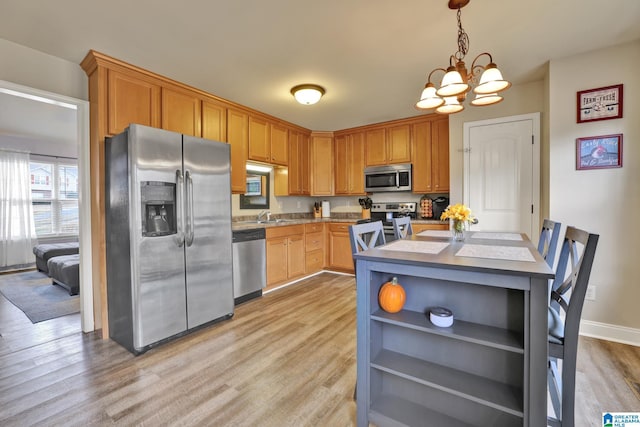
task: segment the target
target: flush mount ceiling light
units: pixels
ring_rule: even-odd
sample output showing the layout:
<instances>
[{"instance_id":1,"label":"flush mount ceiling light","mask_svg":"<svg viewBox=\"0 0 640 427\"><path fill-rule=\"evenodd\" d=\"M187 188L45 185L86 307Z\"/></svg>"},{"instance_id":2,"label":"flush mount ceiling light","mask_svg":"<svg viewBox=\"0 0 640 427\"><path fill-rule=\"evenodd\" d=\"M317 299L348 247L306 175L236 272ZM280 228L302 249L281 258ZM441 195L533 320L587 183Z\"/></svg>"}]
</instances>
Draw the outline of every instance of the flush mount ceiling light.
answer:
<instances>
[{"instance_id":1,"label":"flush mount ceiling light","mask_svg":"<svg viewBox=\"0 0 640 427\"><path fill-rule=\"evenodd\" d=\"M463 110L467 92L471 91L471 86L475 85L473 92L477 95L471 104L475 106L483 106L495 104L504 99L498 93L509 88L511 83L503 79L501 72L493 61L492 56L486 52L479 54L472 62L471 68L468 72L463 60L468 52L469 42L469 37L462 27L461 20L461 8L467 5L470 0L448 0L449 9L457 10L458 34L458 51L450 56L450 64L447 69L439 68L432 70L428 77L428 81L423 90L420 99L416 104L417 109L435 109L436 113L447 114L456 113ZM444 75L438 90L431 81L431 77L437 71L443 71ZM488 64L483 66L477 63L481 58L488 57Z\"/></svg>"},{"instance_id":2,"label":"flush mount ceiling light","mask_svg":"<svg viewBox=\"0 0 640 427\"><path fill-rule=\"evenodd\" d=\"M291 93L294 97L300 104L307 105L311 105L317 103L324 94L325 90L320 86L312 84L303 84L295 86L291 89Z\"/></svg>"}]
</instances>

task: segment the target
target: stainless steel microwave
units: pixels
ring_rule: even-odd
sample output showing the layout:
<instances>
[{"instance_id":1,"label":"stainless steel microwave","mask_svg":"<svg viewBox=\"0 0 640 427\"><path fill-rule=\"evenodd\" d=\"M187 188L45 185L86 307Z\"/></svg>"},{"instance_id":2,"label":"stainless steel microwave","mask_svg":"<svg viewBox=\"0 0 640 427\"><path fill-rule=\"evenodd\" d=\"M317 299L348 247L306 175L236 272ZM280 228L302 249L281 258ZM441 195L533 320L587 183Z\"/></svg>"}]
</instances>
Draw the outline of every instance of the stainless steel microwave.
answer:
<instances>
[{"instance_id":1,"label":"stainless steel microwave","mask_svg":"<svg viewBox=\"0 0 640 427\"><path fill-rule=\"evenodd\" d=\"M369 167L365 168L364 174L365 182L365 192L409 191L412 189L412 164L396 164L393 165Z\"/></svg>"}]
</instances>

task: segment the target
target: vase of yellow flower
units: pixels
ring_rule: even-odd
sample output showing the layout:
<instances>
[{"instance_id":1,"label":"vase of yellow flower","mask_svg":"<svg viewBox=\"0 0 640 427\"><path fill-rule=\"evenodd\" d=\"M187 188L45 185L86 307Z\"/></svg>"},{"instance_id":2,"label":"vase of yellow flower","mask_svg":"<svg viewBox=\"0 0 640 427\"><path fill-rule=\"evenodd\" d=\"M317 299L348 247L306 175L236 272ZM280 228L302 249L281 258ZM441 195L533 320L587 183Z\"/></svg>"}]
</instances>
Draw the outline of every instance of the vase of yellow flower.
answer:
<instances>
[{"instance_id":1,"label":"vase of yellow flower","mask_svg":"<svg viewBox=\"0 0 640 427\"><path fill-rule=\"evenodd\" d=\"M462 204L456 204L454 205L449 205L442 214L440 219L442 220L449 219L452 235L452 240L457 241L464 241L465 237L465 232L467 229L469 223L475 220L470 209Z\"/></svg>"}]
</instances>

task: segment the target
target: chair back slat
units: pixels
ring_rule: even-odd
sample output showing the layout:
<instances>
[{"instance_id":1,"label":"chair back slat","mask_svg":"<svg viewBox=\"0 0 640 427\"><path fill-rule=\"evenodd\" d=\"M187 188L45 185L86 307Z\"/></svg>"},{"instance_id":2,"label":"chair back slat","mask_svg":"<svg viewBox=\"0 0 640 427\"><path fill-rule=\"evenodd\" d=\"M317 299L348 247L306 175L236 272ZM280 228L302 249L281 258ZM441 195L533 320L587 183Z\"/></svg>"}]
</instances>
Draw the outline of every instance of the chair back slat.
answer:
<instances>
[{"instance_id":1,"label":"chair back slat","mask_svg":"<svg viewBox=\"0 0 640 427\"><path fill-rule=\"evenodd\" d=\"M393 218L392 220L395 239L402 239L408 236L413 234L411 222L411 219L408 215L403 217Z\"/></svg>"},{"instance_id":2,"label":"chair back slat","mask_svg":"<svg viewBox=\"0 0 640 427\"><path fill-rule=\"evenodd\" d=\"M554 260L561 227L561 223L549 220L550 219L544 219L538 244L538 251L546 261L549 266L553 267Z\"/></svg>"}]
</instances>

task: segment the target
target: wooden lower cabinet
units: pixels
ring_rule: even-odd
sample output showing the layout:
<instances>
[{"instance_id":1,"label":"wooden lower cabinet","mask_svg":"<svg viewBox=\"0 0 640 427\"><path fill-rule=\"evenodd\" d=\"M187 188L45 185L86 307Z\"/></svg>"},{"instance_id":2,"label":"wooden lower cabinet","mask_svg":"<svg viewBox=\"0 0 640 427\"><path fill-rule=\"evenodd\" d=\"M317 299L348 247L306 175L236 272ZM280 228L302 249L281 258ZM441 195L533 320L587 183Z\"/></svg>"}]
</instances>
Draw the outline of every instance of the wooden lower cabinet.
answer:
<instances>
[{"instance_id":1,"label":"wooden lower cabinet","mask_svg":"<svg viewBox=\"0 0 640 427\"><path fill-rule=\"evenodd\" d=\"M305 275L304 225L289 226L266 228L266 257L267 279L267 286L276 285L301 276Z\"/></svg>"},{"instance_id":2,"label":"wooden lower cabinet","mask_svg":"<svg viewBox=\"0 0 640 427\"><path fill-rule=\"evenodd\" d=\"M331 223L328 225L327 242L327 247L328 267L333 270L348 272L353 273L354 269L349 232L349 223Z\"/></svg>"},{"instance_id":3,"label":"wooden lower cabinet","mask_svg":"<svg viewBox=\"0 0 640 427\"><path fill-rule=\"evenodd\" d=\"M427 230L447 230L449 229L449 225L448 223L438 224L418 224L414 222L412 222L412 229L414 234L416 234L422 231Z\"/></svg>"},{"instance_id":4,"label":"wooden lower cabinet","mask_svg":"<svg viewBox=\"0 0 640 427\"><path fill-rule=\"evenodd\" d=\"M321 270L324 265L324 224L321 223L305 224L305 274L312 274Z\"/></svg>"}]
</instances>

